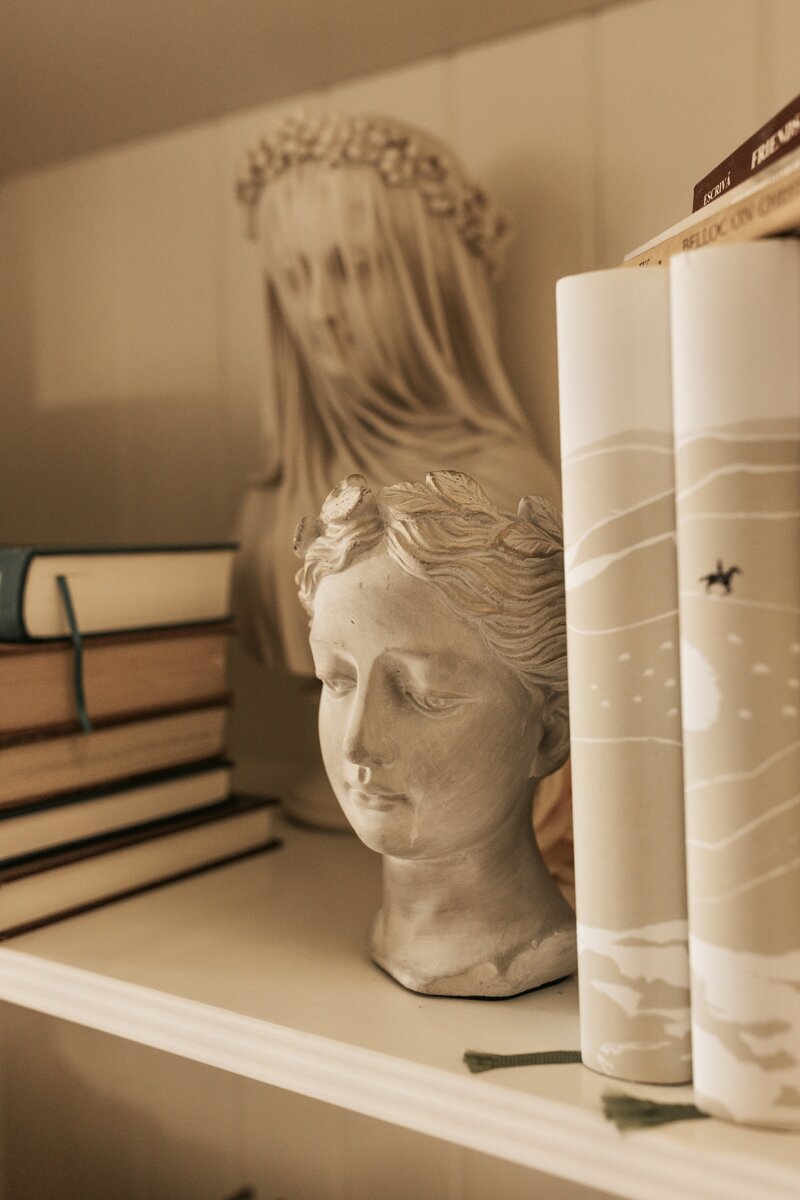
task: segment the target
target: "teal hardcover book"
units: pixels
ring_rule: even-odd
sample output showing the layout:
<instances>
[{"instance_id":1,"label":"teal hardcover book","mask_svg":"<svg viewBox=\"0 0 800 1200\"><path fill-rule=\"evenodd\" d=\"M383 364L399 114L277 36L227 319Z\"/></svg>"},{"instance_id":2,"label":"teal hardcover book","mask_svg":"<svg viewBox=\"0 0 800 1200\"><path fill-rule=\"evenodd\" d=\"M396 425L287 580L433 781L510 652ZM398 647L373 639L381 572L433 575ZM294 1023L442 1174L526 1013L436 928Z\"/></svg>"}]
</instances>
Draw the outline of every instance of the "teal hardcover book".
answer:
<instances>
[{"instance_id":1,"label":"teal hardcover book","mask_svg":"<svg viewBox=\"0 0 800 1200\"><path fill-rule=\"evenodd\" d=\"M230 616L230 577L236 545L229 542L199 545L84 547L0 547L0 641L16 642L71 637L73 631L66 595L74 612L74 621L82 635L224 620Z\"/></svg>"}]
</instances>

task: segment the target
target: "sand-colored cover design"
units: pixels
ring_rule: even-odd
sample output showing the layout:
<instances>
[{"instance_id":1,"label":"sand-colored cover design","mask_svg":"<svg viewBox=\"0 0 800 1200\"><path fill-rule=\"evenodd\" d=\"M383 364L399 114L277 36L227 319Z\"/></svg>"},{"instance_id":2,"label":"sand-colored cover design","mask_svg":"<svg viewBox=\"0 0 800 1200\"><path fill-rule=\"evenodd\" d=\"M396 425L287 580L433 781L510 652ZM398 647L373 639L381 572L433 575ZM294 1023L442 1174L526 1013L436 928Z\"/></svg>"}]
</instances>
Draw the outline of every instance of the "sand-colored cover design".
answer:
<instances>
[{"instance_id":1,"label":"sand-colored cover design","mask_svg":"<svg viewBox=\"0 0 800 1200\"><path fill-rule=\"evenodd\" d=\"M697 1103L713 1114L749 1123L800 1128L800 245L786 241L726 247L677 257L672 263L677 499L693 1038Z\"/></svg>"},{"instance_id":2,"label":"sand-colored cover design","mask_svg":"<svg viewBox=\"0 0 800 1200\"><path fill-rule=\"evenodd\" d=\"M646 272L604 271L560 280L557 290L559 367L578 928L581 1049L584 1064L609 1076L644 1082L673 1083L689 1081L691 1066L680 701L668 277L666 268Z\"/></svg>"}]
</instances>

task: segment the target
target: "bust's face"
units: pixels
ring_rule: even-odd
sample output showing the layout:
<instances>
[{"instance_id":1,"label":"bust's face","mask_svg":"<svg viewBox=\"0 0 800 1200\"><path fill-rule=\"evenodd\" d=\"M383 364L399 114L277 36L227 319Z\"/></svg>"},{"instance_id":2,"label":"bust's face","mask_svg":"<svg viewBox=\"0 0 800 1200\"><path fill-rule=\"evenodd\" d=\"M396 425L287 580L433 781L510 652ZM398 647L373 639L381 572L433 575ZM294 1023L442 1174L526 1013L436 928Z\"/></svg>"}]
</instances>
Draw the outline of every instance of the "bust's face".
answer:
<instances>
[{"instance_id":1,"label":"bust's face","mask_svg":"<svg viewBox=\"0 0 800 1200\"><path fill-rule=\"evenodd\" d=\"M357 167L335 170L311 162L286 173L266 188L260 210L260 236L265 268L275 287L285 319L306 353L321 372L337 377L362 364L375 339L375 328L396 337L399 329L397 303L392 299L397 288L377 231L370 189L370 167Z\"/></svg>"},{"instance_id":2,"label":"bust's face","mask_svg":"<svg viewBox=\"0 0 800 1200\"><path fill-rule=\"evenodd\" d=\"M348 819L362 841L381 854L409 858L437 858L479 845L498 824L529 803L531 764L541 736L538 703L484 642L475 627L454 613L431 585L407 575L380 549L340 573L325 577L317 589L311 632L311 645L317 673L324 684L320 712L320 742L328 778Z\"/></svg>"}]
</instances>

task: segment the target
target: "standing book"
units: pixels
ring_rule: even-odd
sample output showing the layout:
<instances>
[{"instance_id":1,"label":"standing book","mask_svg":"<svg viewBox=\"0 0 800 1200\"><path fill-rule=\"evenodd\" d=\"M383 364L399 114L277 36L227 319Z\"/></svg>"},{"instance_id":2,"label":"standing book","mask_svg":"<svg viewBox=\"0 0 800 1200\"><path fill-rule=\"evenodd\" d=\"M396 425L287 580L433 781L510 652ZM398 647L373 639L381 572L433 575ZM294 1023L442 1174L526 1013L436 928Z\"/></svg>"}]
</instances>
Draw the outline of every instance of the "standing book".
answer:
<instances>
[{"instance_id":1,"label":"standing book","mask_svg":"<svg viewBox=\"0 0 800 1200\"><path fill-rule=\"evenodd\" d=\"M582 1059L586 1065L609 1076L641 1082L676 1083L690 1079L689 996L680 722L668 271L630 272L618 268L561 279L557 286L558 347L576 897Z\"/></svg>"},{"instance_id":2,"label":"standing book","mask_svg":"<svg viewBox=\"0 0 800 1200\"><path fill-rule=\"evenodd\" d=\"M69 637L73 632L58 583L59 576L66 580L81 635L172 625L205 623L230 617L230 578L236 546L232 543L144 547L0 547L0 642Z\"/></svg>"},{"instance_id":3,"label":"standing book","mask_svg":"<svg viewBox=\"0 0 800 1200\"><path fill-rule=\"evenodd\" d=\"M772 240L677 256L671 264L678 543L694 1080L697 1104L714 1115L767 1126L800 1128L800 242Z\"/></svg>"}]
</instances>

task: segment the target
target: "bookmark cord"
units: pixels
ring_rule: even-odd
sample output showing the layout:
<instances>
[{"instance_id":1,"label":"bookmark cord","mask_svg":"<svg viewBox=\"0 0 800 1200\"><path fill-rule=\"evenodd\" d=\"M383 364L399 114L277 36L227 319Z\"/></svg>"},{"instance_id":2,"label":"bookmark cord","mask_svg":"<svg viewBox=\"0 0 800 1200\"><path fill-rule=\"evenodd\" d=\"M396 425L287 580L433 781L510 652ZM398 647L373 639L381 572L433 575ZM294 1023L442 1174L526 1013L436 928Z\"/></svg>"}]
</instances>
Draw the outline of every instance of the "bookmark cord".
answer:
<instances>
[{"instance_id":1,"label":"bookmark cord","mask_svg":"<svg viewBox=\"0 0 800 1200\"><path fill-rule=\"evenodd\" d=\"M503 1055L466 1050L462 1059L473 1074L498 1068L537 1065L581 1063L581 1056L579 1051L566 1050L544 1051Z\"/></svg>"},{"instance_id":2,"label":"bookmark cord","mask_svg":"<svg viewBox=\"0 0 800 1200\"><path fill-rule=\"evenodd\" d=\"M702 1111L693 1104L653 1101L621 1093L605 1092L602 1097L603 1111L607 1120L611 1121L622 1131L633 1129L650 1128L674 1122L707 1118L709 1114ZM463 1061L473 1074L498 1068L556 1064L581 1063L580 1051L568 1050L542 1051L504 1055L467 1050L463 1056Z\"/></svg>"},{"instance_id":3,"label":"bookmark cord","mask_svg":"<svg viewBox=\"0 0 800 1200\"><path fill-rule=\"evenodd\" d=\"M84 689L83 668L83 646L81 634L77 621L67 578L63 575L57 575L56 580L68 622L73 649L73 685L78 717L82 732L87 733L92 730L92 723L86 706Z\"/></svg>"},{"instance_id":4,"label":"bookmark cord","mask_svg":"<svg viewBox=\"0 0 800 1200\"><path fill-rule=\"evenodd\" d=\"M650 1128L673 1122L708 1118L710 1114L702 1111L693 1104L658 1102L620 1093L607 1093L602 1098L604 1113L607 1119L614 1122L619 1130Z\"/></svg>"}]
</instances>

